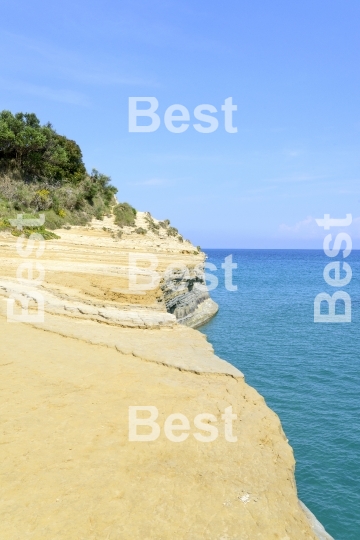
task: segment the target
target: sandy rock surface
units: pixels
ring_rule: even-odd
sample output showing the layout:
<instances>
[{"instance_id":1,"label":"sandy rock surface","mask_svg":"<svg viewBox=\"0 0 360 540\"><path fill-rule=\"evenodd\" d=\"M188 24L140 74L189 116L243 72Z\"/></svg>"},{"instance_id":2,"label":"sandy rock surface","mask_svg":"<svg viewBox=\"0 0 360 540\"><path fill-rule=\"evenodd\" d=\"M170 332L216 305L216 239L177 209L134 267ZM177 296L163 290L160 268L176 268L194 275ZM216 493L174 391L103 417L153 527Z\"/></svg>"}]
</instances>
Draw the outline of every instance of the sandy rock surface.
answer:
<instances>
[{"instance_id":1,"label":"sandy rock surface","mask_svg":"<svg viewBox=\"0 0 360 540\"><path fill-rule=\"evenodd\" d=\"M112 223L94 222L91 227L58 232L62 239L47 242L45 251L39 260L45 269L44 281L36 287L46 299L44 321L39 323L8 322L7 297L20 289L18 267L25 261L37 261L36 256L20 257L16 249L16 239L4 233L0 239L0 388L1 395L0 468L0 540L294 540L317 539L298 501L294 477L294 458L278 419L255 390L247 385L241 372L214 355L212 347L200 332L179 324L167 307L175 300L164 287L138 294L129 294L129 251L142 252L151 250L159 258L159 271L163 273L169 263L180 260L192 268L204 262L204 256L173 238L163 240L130 232L117 239L101 227L113 227ZM129 408L133 406L152 406L158 409L159 437L153 441L129 441ZM182 442L172 442L164 433L165 420L173 413L182 413L189 421L189 437ZM211 442L201 442L193 434L209 434L194 426L194 418L203 413L214 414L218 437ZM233 422L233 442L226 440L223 414L229 406L237 417ZM198 311L204 305L213 316L211 304L205 298L192 315L195 321L202 321ZM179 295L179 305L184 315L184 304L190 296ZM31 286L20 293L31 299ZM149 428L138 427L139 433L146 433Z\"/></svg>"},{"instance_id":2,"label":"sandy rock surface","mask_svg":"<svg viewBox=\"0 0 360 540\"><path fill-rule=\"evenodd\" d=\"M0 317L0 358L2 406L0 458L1 490L0 518L3 540L46 539L82 540L211 539L271 540L314 539L314 535L298 502L293 474L294 459L277 417L265 404L263 399L239 377L212 373L198 374L149 362L131 354L124 354L109 347L90 344L78 339L68 338L23 324L8 323L4 317ZM154 405L159 411L160 437L152 442L130 442L128 436L128 407ZM190 420L190 435L185 442L175 443L167 439L163 430L164 421L171 414L180 412ZM215 441L206 443L195 440L193 418L200 413L210 413L216 416L219 435ZM224 435L224 423L220 416L230 404L238 417L232 428L238 442L226 442ZM161 334L174 331L159 330L158 348L161 349Z\"/></svg>"}]
</instances>

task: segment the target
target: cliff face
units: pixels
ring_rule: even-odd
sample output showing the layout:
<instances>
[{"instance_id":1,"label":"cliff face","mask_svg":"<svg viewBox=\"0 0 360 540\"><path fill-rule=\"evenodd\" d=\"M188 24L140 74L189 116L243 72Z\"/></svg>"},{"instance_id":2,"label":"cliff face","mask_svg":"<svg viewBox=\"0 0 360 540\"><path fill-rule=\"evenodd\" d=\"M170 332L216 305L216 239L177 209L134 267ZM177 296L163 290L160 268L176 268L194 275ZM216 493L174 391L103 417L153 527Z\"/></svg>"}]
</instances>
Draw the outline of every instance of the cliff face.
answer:
<instances>
[{"instance_id":1,"label":"cliff face","mask_svg":"<svg viewBox=\"0 0 360 540\"><path fill-rule=\"evenodd\" d=\"M151 236L127 234L119 240L95 221L92 228L58 232L63 238L48 242L40 259L45 271L44 281L37 288L45 298L45 322L9 323L6 317L6 297L14 291L31 301L34 292L16 279L18 266L25 261L16 253L14 236L2 235L0 255L0 354L1 384L3 396L2 431L0 438L0 470L3 492L0 513L3 534L6 539L109 540L152 540L163 539L204 540L315 540L317 536L298 501L294 476L294 458L276 414L269 409L260 395L245 383L242 373L216 356L204 336L186 325L195 325L216 309L204 291L194 285L204 283L201 268L205 259L187 244L173 241L157 246ZM154 290L129 290L129 253L150 253L156 255L161 279ZM154 441L134 441L129 439L129 407L154 407L158 412L159 435ZM179 413L188 419L187 436L181 443L170 440L165 431L169 415ZM183 262L189 267L189 273L167 273L168 265ZM218 436L207 443L195 434L209 435L209 426L218 429ZM231 434L223 416L230 406L234 416ZM138 433L147 435L150 428L138 426ZM200 427L196 417L208 414ZM139 283L146 282L147 276L137 276Z\"/></svg>"},{"instance_id":2,"label":"cliff face","mask_svg":"<svg viewBox=\"0 0 360 540\"><path fill-rule=\"evenodd\" d=\"M172 325L177 321L188 326L197 326L204 323L217 312L217 305L210 298L204 284L204 256L188 240L183 242L162 232L160 236L149 230L146 235L134 233L135 228L125 227L121 239L117 235L119 230L111 217L102 221L94 221L91 227L55 231L62 237L56 242L47 242L45 251L40 261L45 271L45 278L39 287L45 299L46 311L50 313L58 313L74 317L91 319L101 322L111 322L123 326L151 327L155 325ZM15 277L20 258L16 251L14 237L4 234L1 242L3 267L0 288L7 294L16 293L26 295L26 290ZM144 230L147 225L143 213L139 213L136 227ZM158 278L151 285L153 268Z\"/></svg>"},{"instance_id":3,"label":"cliff face","mask_svg":"<svg viewBox=\"0 0 360 540\"><path fill-rule=\"evenodd\" d=\"M211 299L206 287L203 264L199 263L195 268L190 266L185 269L180 268L172 271L170 276L166 273L161 283L161 287L167 312L174 314L178 323L186 325L194 328L203 324L218 312L218 305Z\"/></svg>"}]
</instances>

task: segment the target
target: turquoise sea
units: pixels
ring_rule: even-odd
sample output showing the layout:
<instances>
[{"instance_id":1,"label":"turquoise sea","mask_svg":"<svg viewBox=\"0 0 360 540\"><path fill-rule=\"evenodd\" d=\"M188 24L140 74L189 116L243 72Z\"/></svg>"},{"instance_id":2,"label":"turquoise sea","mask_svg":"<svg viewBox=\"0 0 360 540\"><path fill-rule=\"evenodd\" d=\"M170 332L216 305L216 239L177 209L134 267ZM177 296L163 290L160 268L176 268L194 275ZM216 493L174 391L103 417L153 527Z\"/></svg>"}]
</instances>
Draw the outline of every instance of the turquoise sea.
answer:
<instances>
[{"instance_id":1,"label":"turquoise sea","mask_svg":"<svg viewBox=\"0 0 360 540\"><path fill-rule=\"evenodd\" d=\"M216 317L200 329L212 344L217 355L235 365L244 373L247 383L256 388L265 398L267 403L279 416L296 458L296 477L299 497L311 510L335 540L360 540L360 251L353 251L346 260L353 270L352 281L344 288L352 300L352 322L340 324L321 324L313 322L313 304L315 296L322 291L332 294L336 289L326 284L323 278L325 264L342 258L331 259L319 250L205 250L209 262L216 264L219 285L210 295L221 307ZM238 265L232 281L239 287L236 292L226 291L224 284L224 271L220 268L224 258L231 254Z\"/></svg>"}]
</instances>

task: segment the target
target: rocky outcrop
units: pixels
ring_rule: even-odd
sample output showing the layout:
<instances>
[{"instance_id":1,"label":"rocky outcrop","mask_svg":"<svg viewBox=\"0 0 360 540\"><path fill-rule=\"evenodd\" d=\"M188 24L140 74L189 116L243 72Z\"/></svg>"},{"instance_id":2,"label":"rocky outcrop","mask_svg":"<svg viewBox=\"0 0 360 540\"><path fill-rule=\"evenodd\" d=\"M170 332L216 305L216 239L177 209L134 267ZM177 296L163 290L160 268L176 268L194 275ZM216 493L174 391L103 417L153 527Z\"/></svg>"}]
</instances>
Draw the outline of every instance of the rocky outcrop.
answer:
<instances>
[{"instance_id":1,"label":"rocky outcrop","mask_svg":"<svg viewBox=\"0 0 360 540\"><path fill-rule=\"evenodd\" d=\"M175 315L178 323L195 328L204 324L214 316L218 310L217 304L211 299L206 287L204 275L204 267L201 263L194 267L188 267L174 269L169 272L166 272L161 285L161 289L163 293L165 305L168 312Z\"/></svg>"}]
</instances>

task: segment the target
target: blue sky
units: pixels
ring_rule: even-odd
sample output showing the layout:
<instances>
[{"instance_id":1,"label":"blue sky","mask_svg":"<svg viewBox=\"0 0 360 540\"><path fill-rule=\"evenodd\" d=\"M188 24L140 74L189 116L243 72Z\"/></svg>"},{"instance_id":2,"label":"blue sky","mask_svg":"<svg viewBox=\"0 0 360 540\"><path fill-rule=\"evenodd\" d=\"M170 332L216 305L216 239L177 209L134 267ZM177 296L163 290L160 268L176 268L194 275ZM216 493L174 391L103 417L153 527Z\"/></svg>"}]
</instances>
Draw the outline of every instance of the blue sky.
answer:
<instances>
[{"instance_id":1,"label":"blue sky","mask_svg":"<svg viewBox=\"0 0 360 540\"><path fill-rule=\"evenodd\" d=\"M43 123L50 121L58 132L76 140L81 145L87 169L94 167L111 176L119 191L118 198L161 219L168 218L185 236L203 247L264 248L321 248L324 232L313 221L328 212L335 217L353 214L354 224L349 228L355 247L360 247L360 144L360 77L359 62L360 40L360 3L356 0L290 0L214 1L136 1L64 1L60 3L39 1L3 0L0 9L0 87L1 109L36 113ZM175 103L184 105L190 112L192 125L194 107L205 102L218 109L219 128L212 134L200 134L191 126L182 134L171 133L164 127L163 116L166 108ZM161 126L155 133L128 133L128 100L130 96L152 96L158 98ZM233 135L225 131L221 106L230 95L238 108L233 120L239 131Z\"/></svg>"}]
</instances>

